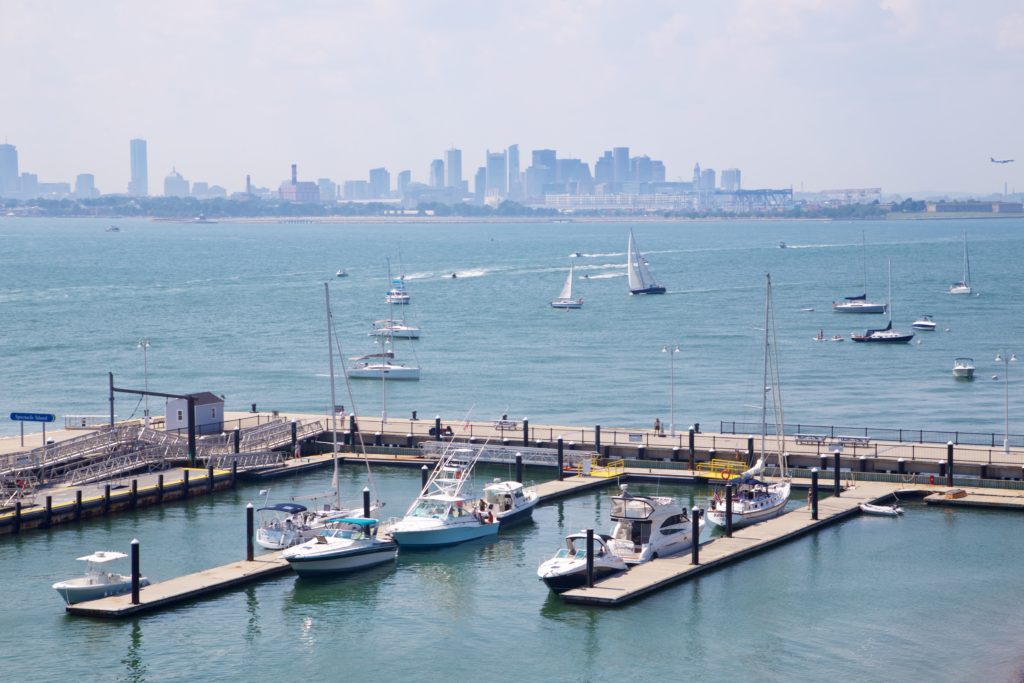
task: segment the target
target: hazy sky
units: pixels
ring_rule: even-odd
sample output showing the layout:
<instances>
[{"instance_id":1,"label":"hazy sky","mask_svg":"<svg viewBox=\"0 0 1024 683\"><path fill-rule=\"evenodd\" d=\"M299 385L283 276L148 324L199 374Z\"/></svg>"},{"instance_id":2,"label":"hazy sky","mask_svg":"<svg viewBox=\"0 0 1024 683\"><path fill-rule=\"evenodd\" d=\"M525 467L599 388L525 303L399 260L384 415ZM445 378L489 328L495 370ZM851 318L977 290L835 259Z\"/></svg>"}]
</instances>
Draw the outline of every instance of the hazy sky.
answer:
<instances>
[{"instance_id":1,"label":"hazy sky","mask_svg":"<svg viewBox=\"0 0 1024 683\"><path fill-rule=\"evenodd\" d=\"M370 166L412 170L414 179L426 181L429 163L451 145L463 149L463 175L470 178L488 150L519 143L525 169L531 149L549 147L592 164L604 149L620 145L665 161L668 179L690 178L694 162L718 169L740 167L745 187L839 188L881 186L884 191L961 190L979 192L1024 189L1024 4L1019 0L750 0L609 2L604 0L243 2L199 0L156 2L0 0L0 138L18 147L21 169L52 183L92 171L103 192L124 192L129 177L129 137L148 139L150 193L161 193L163 179L174 164L190 181L203 180L240 191L249 172L258 185L276 187L296 161L302 178L365 179ZM991 165L989 156L1019 159L1015 164Z\"/></svg>"}]
</instances>

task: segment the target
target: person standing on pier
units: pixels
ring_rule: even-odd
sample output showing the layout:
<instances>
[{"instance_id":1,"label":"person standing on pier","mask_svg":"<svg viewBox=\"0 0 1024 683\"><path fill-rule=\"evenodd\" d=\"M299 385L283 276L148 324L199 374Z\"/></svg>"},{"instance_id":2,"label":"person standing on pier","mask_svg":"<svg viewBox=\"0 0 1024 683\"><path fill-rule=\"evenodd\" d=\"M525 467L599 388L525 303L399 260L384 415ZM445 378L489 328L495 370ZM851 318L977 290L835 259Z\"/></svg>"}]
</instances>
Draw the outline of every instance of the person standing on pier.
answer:
<instances>
[{"instance_id":1,"label":"person standing on pier","mask_svg":"<svg viewBox=\"0 0 1024 683\"><path fill-rule=\"evenodd\" d=\"M663 433L661 424L660 419L656 417L654 423L654 432L658 435L662 435Z\"/></svg>"}]
</instances>

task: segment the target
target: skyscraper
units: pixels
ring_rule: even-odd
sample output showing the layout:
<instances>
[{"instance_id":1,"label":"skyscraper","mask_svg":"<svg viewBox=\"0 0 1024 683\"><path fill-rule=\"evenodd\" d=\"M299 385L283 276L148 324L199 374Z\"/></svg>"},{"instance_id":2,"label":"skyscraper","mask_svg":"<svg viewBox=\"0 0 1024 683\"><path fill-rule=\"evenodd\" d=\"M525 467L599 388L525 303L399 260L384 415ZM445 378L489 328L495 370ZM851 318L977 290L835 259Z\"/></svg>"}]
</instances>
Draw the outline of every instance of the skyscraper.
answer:
<instances>
[{"instance_id":1,"label":"skyscraper","mask_svg":"<svg viewBox=\"0 0 1024 683\"><path fill-rule=\"evenodd\" d=\"M172 167L172 171L169 175L165 177L164 184L164 196L169 197L186 197L190 196L190 186L188 181Z\"/></svg>"},{"instance_id":2,"label":"skyscraper","mask_svg":"<svg viewBox=\"0 0 1024 683\"><path fill-rule=\"evenodd\" d=\"M390 174L384 167L371 169L369 173L369 181L370 193L372 198L387 198L390 194Z\"/></svg>"},{"instance_id":3,"label":"skyscraper","mask_svg":"<svg viewBox=\"0 0 1024 683\"><path fill-rule=\"evenodd\" d=\"M614 182L619 183L625 182L633 179L630 174L630 160L628 147L616 147L612 150L614 166Z\"/></svg>"},{"instance_id":4,"label":"skyscraper","mask_svg":"<svg viewBox=\"0 0 1024 683\"><path fill-rule=\"evenodd\" d=\"M486 156L486 187L489 192L494 192L501 196L507 195L508 189L507 162L507 156L505 152L490 153L488 149Z\"/></svg>"},{"instance_id":5,"label":"skyscraper","mask_svg":"<svg viewBox=\"0 0 1024 683\"><path fill-rule=\"evenodd\" d=\"M18 158L16 147L9 144L0 144L0 197L12 197L17 194L19 186L19 181Z\"/></svg>"},{"instance_id":6,"label":"skyscraper","mask_svg":"<svg viewBox=\"0 0 1024 683\"><path fill-rule=\"evenodd\" d=\"M398 173L397 180L396 179L397 184L396 188L400 197L404 197L407 187L411 182L411 170L404 170Z\"/></svg>"},{"instance_id":7,"label":"skyscraper","mask_svg":"<svg viewBox=\"0 0 1024 683\"><path fill-rule=\"evenodd\" d=\"M430 187L437 188L441 188L445 186L444 170L445 172L444 161L440 159L435 159L430 163L429 183Z\"/></svg>"},{"instance_id":8,"label":"skyscraper","mask_svg":"<svg viewBox=\"0 0 1024 683\"><path fill-rule=\"evenodd\" d=\"M147 144L145 140L139 139L131 139L130 145L131 180L128 187L128 194L134 196L148 196L148 175Z\"/></svg>"},{"instance_id":9,"label":"skyscraper","mask_svg":"<svg viewBox=\"0 0 1024 683\"><path fill-rule=\"evenodd\" d=\"M714 169L707 168L701 171L700 178L700 190L708 192L713 192L716 187L716 173Z\"/></svg>"},{"instance_id":10,"label":"skyscraper","mask_svg":"<svg viewBox=\"0 0 1024 683\"><path fill-rule=\"evenodd\" d=\"M602 156L595 162L594 171L594 176L597 183L614 183L614 159L611 151L605 151Z\"/></svg>"},{"instance_id":11,"label":"skyscraper","mask_svg":"<svg viewBox=\"0 0 1024 683\"><path fill-rule=\"evenodd\" d=\"M483 204L486 192L486 188L487 172L485 167L479 167L474 178L474 199L476 203Z\"/></svg>"},{"instance_id":12,"label":"skyscraper","mask_svg":"<svg viewBox=\"0 0 1024 683\"><path fill-rule=\"evenodd\" d=\"M522 189L520 171L520 160L518 144L512 144L507 149L508 177L508 195L516 200L522 196Z\"/></svg>"},{"instance_id":13,"label":"skyscraper","mask_svg":"<svg viewBox=\"0 0 1024 683\"><path fill-rule=\"evenodd\" d=\"M729 192L733 192L741 189L741 173L739 169L731 168L730 169L726 169L721 172L721 185L722 189Z\"/></svg>"},{"instance_id":14,"label":"skyscraper","mask_svg":"<svg viewBox=\"0 0 1024 683\"><path fill-rule=\"evenodd\" d=\"M445 186L453 188L461 188L462 184L462 175L461 150L452 148L445 152L445 157L446 179Z\"/></svg>"},{"instance_id":15,"label":"skyscraper","mask_svg":"<svg viewBox=\"0 0 1024 683\"><path fill-rule=\"evenodd\" d=\"M91 199L97 197L99 194L95 186L95 179L93 174L78 174L76 178L74 193L76 198Z\"/></svg>"}]
</instances>

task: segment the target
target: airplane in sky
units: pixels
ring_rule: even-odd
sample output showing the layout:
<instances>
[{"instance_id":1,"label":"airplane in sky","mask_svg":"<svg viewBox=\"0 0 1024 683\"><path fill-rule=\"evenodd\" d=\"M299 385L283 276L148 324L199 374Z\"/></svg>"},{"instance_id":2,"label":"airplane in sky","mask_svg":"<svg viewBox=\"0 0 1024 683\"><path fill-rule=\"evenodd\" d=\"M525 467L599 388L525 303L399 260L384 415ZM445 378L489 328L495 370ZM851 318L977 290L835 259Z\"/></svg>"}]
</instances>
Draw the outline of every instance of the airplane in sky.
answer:
<instances>
[{"instance_id":1,"label":"airplane in sky","mask_svg":"<svg viewBox=\"0 0 1024 683\"><path fill-rule=\"evenodd\" d=\"M990 162L993 163L1002 164L1011 163L1015 161L1012 159L1006 159L998 160L993 157L990 157Z\"/></svg>"}]
</instances>

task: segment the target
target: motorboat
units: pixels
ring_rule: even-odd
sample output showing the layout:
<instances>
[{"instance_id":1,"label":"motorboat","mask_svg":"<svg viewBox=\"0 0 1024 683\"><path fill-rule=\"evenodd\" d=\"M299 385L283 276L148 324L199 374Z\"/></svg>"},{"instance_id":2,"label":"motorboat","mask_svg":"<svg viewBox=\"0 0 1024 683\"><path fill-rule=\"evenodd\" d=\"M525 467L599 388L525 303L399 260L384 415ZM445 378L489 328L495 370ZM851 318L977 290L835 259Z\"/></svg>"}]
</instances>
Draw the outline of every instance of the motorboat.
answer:
<instances>
[{"instance_id":1,"label":"motorboat","mask_svg":"<svg viewBox=\"0 0 1024 683\"><path fill-rule=\"evenodd\" d=\"M621 495L612 497L611 517L614 525L608 545L610 550L629 566L668 556L690 549L694 541L692 523L686 508L673 498L660 496L638 496L629 493L627 484L621 484ZM705 525L702 517L698 522L698 543L700 530Z\"/></svg>"},{"instance_id":2,"label":"motorboat","mask_svg":"<svg viewBox=\"0 0 1024 683\"><path fill-rule=\"evenodd\" d=\"M953 377L960 379L970 380L974 379L975 367L973 359L966 357L955 358L952 373Z\"/></svg>"},{"instance_id":3,"label":"motorboat","mask_svg":"<svg viewBox=\"0 0 1024 683\"><path fill-rule=\"evenodd\" d=\"M573 298L572 292L573 286L574 264L570 264L569 272L558 297L549 304L554 308L563 309L578 309L582 307L583 303L583 298Z\"/></svg>"},{"instance_id":4,"label":"motorboat","mask_svg":"<svg viewBox=\"0 0 1024 683\"><path fill-rule=\"evenodd\" d=\"M962 280L952 284L949 288L949 294L966 294L968 295L972 293L972 287L970 281L970 267L966 233L965 231L963 243L963 275Z\"/></svg>"},{"instance_id":5,"label":"motorboat","mask_svg":"<svg viewBox=\"0 0 1024 683\"><path fill-rule=\"evenodd\" d=\"M855 342L878 343L908 343L914 338L914 333L904 334L892 328L891 291L891 260L889 263L889 274L888 278L889 286L889 299L888 322L886 328L872 329L866 330L864 334L859 335L855 334L851 334L851 340Z\"/></svg>"},{"instance_id":6,"label":"motorboat","mask_svg":"<svg viewBox=\"0 0 1024 683\"><path fill-rule=\"evenodd\" d=\"M912 323L912 328L927 331L934 331L936 328L936 324L930 315L923 315Z\"/></svg>"},{"instance_id":7,"label":"motorboat","mask_svg":"<svg viewBox=\"0 0 1024 683\"><path fill-rule=\"evenodd\" d=\"M334 519L341 517L354 517L362 515L362 507L345 510L333 508L326 503L323 510L310 510L306 506L291 502L263 506L257 509L258 521L255 542L261 547L271 550L281 550L309 540Z\"/></svg>"},{"instance_id":8,"label":"motorboat","mask_svg":"<svg viewBox=\"0 0 1024 683\"><path fill-rule=\"evenodd\" d=\"M500 525L492 510L481 511L474 506L475 497L468 493L474 466L483 448L475 452L469 449L450 449L439 460L418 497L412 503L403 518L388 524L387 533L402 547L421 549L449 546L477 539L496 537Z\"/></svg>"},{"instance_id":9,"label":"motorboat","mask_svg":"<svg viewBox=\"0 0 1024 683\"><path fill-rule=\"evenodd\" d=\"M787 244L783 241L780 241L778 245L780 249L781 248L783 249L787 248Z\"/></svg>"},{"instance_id":10,"label":"motorboat","mask_svg":"<svg viewBox=\"0 0 1024 683\"><path fill-rule=\"evenodd\" d=\"M339 278L343 278L348 277L348 273L343 269L339 269L336 273L335 277Z\"/></svg>"},{"instance_id":11,"label":"motorboat","mask_svg":"<svg viewBox=\"0 0 1024 683\"><path fill-rule=\"evenodd\" d=\"M403 339L419 339L421 330L418 326L410 325L401 320L388 319L374 321L370 336Z\"/></svg>"},{"instance_id":12,"label":"motorboat","mask_svg":"<svg viewBox=\"0 0 1024 683\"><path fill-rule=\"evenodd\" d=\"M496 478L491 483L484 486L481 498L478 503L478 510L492 512L501 526L506 526L532 518L532 512L539 499L536 490L524 488L523 484L515 481L505 481Z\"/></svg>"},{"instance_id":13,"label":"motorboat","mask_svg":"<svg viewBox=\"0 0 1024 683\"><path fill-rule=\"evenodd\" d=\"M397 558L398 546L394 540L378 537L379 523L377 519L352 518L338 518L327 527L320 529L314 537L300 544L289 548L282 553L281 557L286 560L299 576L313 576L349 572L392 561Z\"/></svg>"},{"instance_id":14,"label":"motorboat","mask_svg":"<svg viewBox=\"0 0 1024 683\"><path fill-rule=\"evenodd\" d=\"M812 342L813 341L819 342L827 340L822 329L820 329L818 333L815 337L812 338Z\"/></svg>"},{"instance_id":15,"label":"motorboat","mask_svg":"<svg viewBox=\"0 0 1024 683\"><path fill-rule=\"evenodd\" d=\"M86 575L54 583L52 586L69 605L121 594L131 591L131 576L119 574L105 570L104 566L109 562L129 557L125 553L110 551L98 551L89 555L77 558L77 560L86 562ZM139 582L140 587L150 583L146 577L140 577Z\"/></svg>"},{"instance_id":16,"label":"motorboat","mask_svg":"<svg viewBox=\"0 0 1024 683\"><path fill-rule=\"evenodd\" d=\"M570 254L570 258L578 258L582 257L582 256L581 252L577 251Z\"/></svg>"},{"instance_id":17,"label":"motorboat","mask_svg":"<svg viewBox=\"0 0 1024 683\"><path fill-rule=\"evenodd\" d=\"M104 230L107 232L115 233L116 232L120 232L120 228L118 226L111 224Z\"/></svg>"},{"instance_id":18,"label":"motorboat","mask_svg":"<svg viewBox=\"0 0 1024 683\"><path fill-rule=\"evenodd\" d=\"M886 505L880 505L868 503L862 503L858 505L864 514L895 517L903 514L904 510L896 504Z\"/></svg>"},{"instance_id":19,"label":"motorboat","mask_svg":"<svg viewBox=\"0 0 1024 683\"><path fill-rule=\"evenodd\" d=\"M388 276L390 283L390 287L385 295L385 300L387 304L405 305L410 303L411 297L406 288L404 274L397 277L392 277L390 265L390 260L388 260Z\"/></svg>"},{"instance_id":20,"label":"motorboat","mask_svg":"<svg viewBox=\"0 0 1024 683\"><path fill-rule=\"evenodd\" d=\"M586 585L587 579L587 532L579 532L566 536L565 547L558 550L554 556L544 562L538 567L537 575L552 592L559 593ZM593 539L593 579L596 581L625 571L628 567L624 560L611 551L608 545L611 536L594 534Z\"/></svg>"},{"instance_id":21,"label":"motorboat","mask_svg":"<svg viewBox=\"0 0 1024 683\"><path fill-rule=\"evenodd\" d=\"M834 335L831 337L831 341L836 342L840 342L844 341L844 338L840 335L836 334L838 335Z\"/></svg>"},{"instance_id":22,"label":"motorboat","mask_svg":"<svg viewBox=\"0 0 1024 683\"><path fill-rule=\"evenodd\" d=\"M657 283L650 272L647 261L640 253L631 229L630 231L627 252L627 266L628 284L631 295L644 294L662 294L666 293L666 288Z\"/></svg>"},{"instance_id":23,"label":"motorboat","mask_svg":"<svg viewBox=\"0 0 1024 683\"><path fill-rule=\"evenodd\" d=\"M862 249L863 281L864 293L856 296L846 297L839 301L832 301L832 311L838 313L863 314L885 314L888 308L887 304L871 302L867 300L866 288L867 283L866 256L866 239L862 232Z\"/></svg>"},{"instance_id":24,"label":"motorboat","mask_svg":"<svg viewBox=\"0 0 1024 683\"><path fill-rule=\"evenodd\" d=\"M761 421L760 452L757 462L736 477L730 477L728 470L724 471L725 483L733 485L734 496L731 505L731 524L733 528L740 528L776 517L784 513L791 491L791 484L787 474L787 459L784 447L784 421L781 402L781 387L774 334L775 327L770 274L767 278L765 302L763 381L761 395ZM774 417L773 432L777 441L775 445L779 468L780 479L772 483L760 478L765 469L767 457L766 440L769 433L768 418L769 409ZM723 528L727 525L727 509L729 505L725 495L718 489L714 489L705 517L712 523Z\"/></svg>"}]
</instances>

